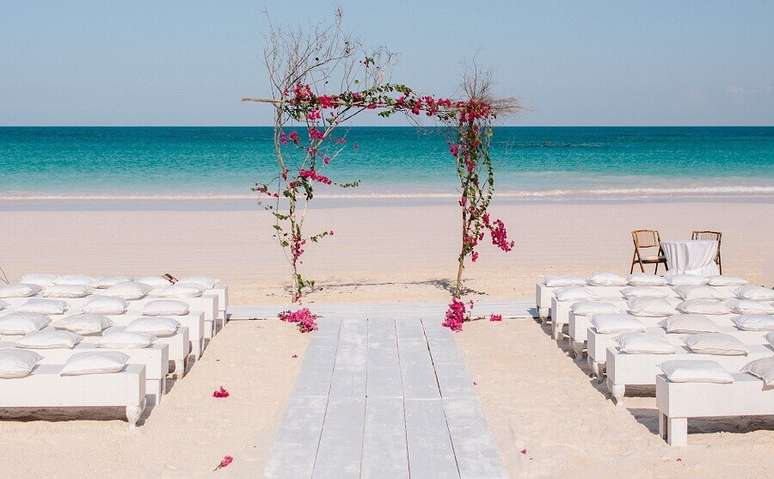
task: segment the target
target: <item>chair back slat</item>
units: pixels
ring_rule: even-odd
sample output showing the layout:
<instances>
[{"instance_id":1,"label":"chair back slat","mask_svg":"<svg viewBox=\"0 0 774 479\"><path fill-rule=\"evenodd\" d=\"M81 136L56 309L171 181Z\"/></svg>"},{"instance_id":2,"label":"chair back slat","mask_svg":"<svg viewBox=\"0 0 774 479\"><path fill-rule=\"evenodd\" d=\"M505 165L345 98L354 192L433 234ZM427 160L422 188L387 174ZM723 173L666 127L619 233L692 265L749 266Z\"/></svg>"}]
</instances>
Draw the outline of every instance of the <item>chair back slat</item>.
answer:
<instances>
[{"instance_id":1,"label":"chair back slat","mask_svg":"<svg viewBox=\"0 0 774 479\"><path fill-rule=\"evenodd\" d=\"M703 231L692 231L692 240L706 240L717 241L719 244L723 233L714 231L705 230Z\"/></svg>"},{"instance_id":2,"label":"chair back slat","mask_svg":"<svg viewBox=\"0 0 774 479\"><path fill-rule=\"evenodd\" d=\"M654 230L636 230L632 231L632 235L635 245L638 249L642 249L658 247L660 246L660 237L658 231Z\"/></svg>"}]
</instances>

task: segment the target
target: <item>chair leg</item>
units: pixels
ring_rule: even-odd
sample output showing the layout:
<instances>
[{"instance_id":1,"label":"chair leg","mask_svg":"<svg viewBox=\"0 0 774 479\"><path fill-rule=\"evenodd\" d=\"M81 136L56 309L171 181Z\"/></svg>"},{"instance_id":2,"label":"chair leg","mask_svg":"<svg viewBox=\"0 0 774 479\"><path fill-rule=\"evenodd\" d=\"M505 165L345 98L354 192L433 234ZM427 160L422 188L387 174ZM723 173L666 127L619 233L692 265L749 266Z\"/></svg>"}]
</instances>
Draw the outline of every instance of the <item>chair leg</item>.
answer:
<instances>
[{"instance_id":1,"label":"chair leg","mask_svg":"<svg viewBox=\"0 0 774 479\"><path fill-rule=\"evenodd\" d=\"M658 272L658 268L660 263L658 261L655 266L654 274L657 274Z\"/></svg>"}]
</instances>

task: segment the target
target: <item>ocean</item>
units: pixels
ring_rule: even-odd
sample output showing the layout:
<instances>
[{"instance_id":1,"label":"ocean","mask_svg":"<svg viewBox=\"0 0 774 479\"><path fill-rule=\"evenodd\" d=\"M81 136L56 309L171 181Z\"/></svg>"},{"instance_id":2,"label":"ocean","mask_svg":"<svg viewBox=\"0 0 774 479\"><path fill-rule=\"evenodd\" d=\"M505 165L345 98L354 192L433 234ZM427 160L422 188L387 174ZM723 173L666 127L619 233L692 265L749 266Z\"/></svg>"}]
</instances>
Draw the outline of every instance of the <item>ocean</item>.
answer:
<instances>
[{"instance_id":1,"label":"ocean","mask_svg":"<svg viewBox=\"0 0 774 479\"><path fill-rule=\"evenodd\" d=\"M649 198L735 196L774 196L774 127L497 127L494 132L492 154L496 171L496 191L501 198L561 200L567 198ZM257 182L267 182L276 176L272 151L272 129L268 127L0 127L0 199L184 199L205 200L253 198L250 187ZM357 189L318 188L318 197L329 198L399 199L444 198L456 196L454 164L447 147L447 132L439 128L387 127L354 127L340 130L347 135L347 146L323 173L340 182L360 180L362 185Z\"/></svg>"}]
</instances>

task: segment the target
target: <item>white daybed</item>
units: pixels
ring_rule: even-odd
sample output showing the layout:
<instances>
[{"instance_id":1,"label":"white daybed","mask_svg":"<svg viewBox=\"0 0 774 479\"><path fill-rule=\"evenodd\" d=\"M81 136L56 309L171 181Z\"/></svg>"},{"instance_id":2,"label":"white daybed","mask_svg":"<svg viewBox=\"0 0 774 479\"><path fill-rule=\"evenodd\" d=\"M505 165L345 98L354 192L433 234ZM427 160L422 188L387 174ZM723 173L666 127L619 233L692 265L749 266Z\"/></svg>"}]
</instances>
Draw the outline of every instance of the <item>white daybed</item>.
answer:
<instances>
[{"instance_id":1,"label":"white daybed","mask_svg":"<svg viewBox=\"0 0 774 479\"><path fill-rule=\"evenodd\" d=\"M662 373L656 377L656 402L659 413L659 434L669 444L675 446L683 446L687 444L687 423L689 418L741 416L774 415L774 389L765 389L761 380L749 374L740 373L732 375L735 382L728 384L704 383L670 383Z\"/></svg>"},{"instance_id":2,"label":"white daybed","mask_svg":"<svg viewBox=\"0 0 774 479\"><path fill-rule=\"evenodd\" d=\"M121 372L105 374L91 374L75 376L60 376L63 364L38 364L29 375L23 378L0 379L0 408L43 408L92 407L124 407L130 430L134 430L146 405L145 376L145 366L130 363Z\"/></svg>"}]
</instances>

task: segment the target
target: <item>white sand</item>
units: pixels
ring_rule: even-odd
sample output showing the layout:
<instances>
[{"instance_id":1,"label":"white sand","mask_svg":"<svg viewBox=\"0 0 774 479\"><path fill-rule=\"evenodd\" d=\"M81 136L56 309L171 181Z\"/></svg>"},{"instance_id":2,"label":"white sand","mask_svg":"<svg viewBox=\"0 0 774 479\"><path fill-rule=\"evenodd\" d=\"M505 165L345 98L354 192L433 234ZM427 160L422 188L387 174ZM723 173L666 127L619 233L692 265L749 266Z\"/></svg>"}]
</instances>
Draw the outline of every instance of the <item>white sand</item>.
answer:
<instances>
[{"instance_id":1,"label":"white sand","mask_svg":"<svg viewBox=\"0 0 774 479\"><path fill-rule=\"evenodd\" d=\"M566 355L532 321L498 323L476 322L457 336L478 383L484 408L508 467L514 474L529 477L672 477L730 477L734 466L744 467L744 477L762 477L773 463L774 421L763 422L761 431L745 422L720 422L721 428L754 432L727 434L710 424L706 434L690 434L688 449L670 449L657 436L653 397L627 399L627 408L615 408ZM237 459L223 474L238 477L257 477L294 380L307 338L279 321L230 324L215 340L187 378L179 383L136 434L128 435L123 421L0 422L0 449L3 453L3 477L78 477L122 472L110 477L196 477L207 474L228 453ZM168 211L0 212L0 263L12 279L27 271L81 272L91 274L205 273L229 282L233 304L286 302L287 267L272 239L266 214L259 210L226 212ZM480 261L466 271L469 287L495 298L532 297L535 281L546 273L607 271L628 272L632 250L629 230L641 227L659 228L664 238L687 238L693 228L723 230L724 271L770 285L774 282L774 256L769 252L774 231L774 204L698 202L694 203L524 204L496 207L493 215L503 217L517 246L511 255L482 244ZM457 210L449 206L318 209L310 212L310 228L334 228L335 237L307 250L308 276L318 279L324 288L308 297L311 302L400 302L449 299L443 284L454 276L458 241ZM222 384L233 396L220 402L209 395Z\"/></svg>"}]
</instances>

